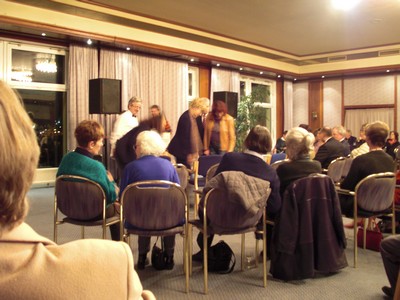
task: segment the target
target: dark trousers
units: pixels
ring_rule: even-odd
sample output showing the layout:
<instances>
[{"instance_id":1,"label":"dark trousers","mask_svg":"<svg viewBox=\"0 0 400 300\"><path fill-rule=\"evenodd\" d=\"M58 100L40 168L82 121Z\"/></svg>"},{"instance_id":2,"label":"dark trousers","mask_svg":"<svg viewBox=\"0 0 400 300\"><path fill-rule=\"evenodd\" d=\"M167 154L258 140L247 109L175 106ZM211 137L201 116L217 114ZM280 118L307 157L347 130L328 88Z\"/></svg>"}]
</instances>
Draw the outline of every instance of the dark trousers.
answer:
<instances>
[{"instance_id":1,"label":"dark trousers","mask_svg":"<svg viewBox=\"0 0 400 300\"><path fill-rule=\"evenodd\" d=\"M380 251L385 269L386 273L392 289L393 294L396 288L396 284L400 265L400 235L393 235L386 238L381 242Z\"/></svg>"},{"instance_id":2,"label":"dark trousers","mask_svg":"<svg viewBox=\"0 0 400 300\"><path fill-rule=\"evenodd\" d=\"M164 253L168 256L173 256L174 254L175 240L175 235L170 235L172 236L166 236L161 238L163 245ZM150 248L150 245L151 237L143 236L139 236L138 241L139 255L145 255L149 252Z\"/></svg>"}]
</instances>

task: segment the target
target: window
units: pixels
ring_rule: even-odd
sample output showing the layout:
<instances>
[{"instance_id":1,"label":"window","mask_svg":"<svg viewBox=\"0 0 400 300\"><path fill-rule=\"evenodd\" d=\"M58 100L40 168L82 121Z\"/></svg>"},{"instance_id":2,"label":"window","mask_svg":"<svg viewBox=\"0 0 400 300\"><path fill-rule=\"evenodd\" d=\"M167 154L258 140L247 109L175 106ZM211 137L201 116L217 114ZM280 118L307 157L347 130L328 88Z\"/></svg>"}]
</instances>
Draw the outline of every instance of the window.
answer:
<instances>
[{"instance_id":1,"label":"window","mask_svg":"<svg viewBox=\"0 0 400 300\"><path fill-rule=\"evenodd\" d=\"M273 140L275 139L275 132L276 128L275 125L276 107L275 82L259 78L246 77L242 76L240 79L240 98L251 96L252 100L256 109L254 110L253 115L255 124L266 126L270 130Z\"/></svg>"},{"instance_id":2,"label":"window","mask_svg":"<svg viewBox=\"0 0 400 300\"><path fill-rule=\"evenodd\" d=\"M187 98L189 102L190 101L198 97L199 97L199 72L198 68L189 66L188 71L188 94Z\"/></svg>"},{"instance_id":3,"label":"window","mask_svg":"<svg viewBox=\"0 0 400 300\"><path fill-rule=\"evenodd\" d=\"M18 44L5 41L7 56L0 58L7 62L7 67L3 76L10 86L18 91L24 103L25 108L34 123L34 128L37 135L37 140L41 150L39 162L39 168L57 167L60 162L66 146L64 132L66 129L65 118L66 112L66 54L64 49L60 49L39 46Z\"/></svg>"}]
</instances>

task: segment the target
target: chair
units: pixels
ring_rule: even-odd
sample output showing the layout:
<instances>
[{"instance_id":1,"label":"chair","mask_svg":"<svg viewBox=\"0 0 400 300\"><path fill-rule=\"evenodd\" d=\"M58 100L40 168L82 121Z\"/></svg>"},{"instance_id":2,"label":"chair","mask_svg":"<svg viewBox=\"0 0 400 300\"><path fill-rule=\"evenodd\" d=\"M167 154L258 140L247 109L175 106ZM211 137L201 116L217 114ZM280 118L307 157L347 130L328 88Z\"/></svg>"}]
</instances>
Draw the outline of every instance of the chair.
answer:
<instances>
[{"instance_id":1,"label":"chair","mask_svg":"<svg viewBox=\"0 0 400 300\"><path fill-rule=\"evenodd\" d=\"M207 172L210 167L216 164L220 163L221 159L222 159L222 155L207 155L209 156L203 155L205 156L200 156L198 160L194 162L193 167L193 176L189 179L189 183L193 185L194 191L194 213L197 217L198 204L200 200L200 196L201 192L200 187L204 187L206 179Z\"/></svg>"},{"instance_id":2,"label":"chair","mask_svg":"<svg viewBox=\"0 0 400 300\"><path fill-rule=\"evenodd\" d=\"M141 181L128 185L122 194L121 201L121 240L127 238L130 245L129 237L131 234L143 236L155 236L160 237L178 234L183 234L184 264L184 269L186 282L185 291L189 291L188 257L187 246L187 232L188 212L187 207L188 203L186 194L183 188L178 184L162 180L153 180L149 181Z\"/></svg>"},{"instance_id":3,"label":"chair","mask_svg":"<svg viewBox=\"0 0 400 300\"><path fill-rule=\"evenodd\" d=\"M280 153L278 153L272 154L270 161L270 163L271 165L276 162L282 160L286 159L286 153L282 152Z\"/></svg>"},{"instance_id":4,"label":"chair","mask_svg":"<svg viewBox=\"0 0 400 300\"><path fill-rule=\"evenodd\" d=\"M392 224L395 224L395 216L394 193L396 182L396 177L394 173L390 172L386 172L384 173L379 173L370 175L361 180L357 185L354 192L342 189L338 189L338 192L346 195L350 195L354 197L354 213L353 217L355 221L358 218L368 218L391 214L392 220ZM354 226L354 268L357 268L357 226ZM363 248L366 249L366 222L364 222L363 231ZM392 234L395 234L395 226L392 226Z\"/></svg>"},{"instance_id":5,"label":"chair","mask_svg":"<svg viewBox=\"0 0 400 300\"><path fill-rule=\"evenodd\" d=\"M206 174L206 179L205 183L206 183L214 176L217 169L218 169L219 163L214 165L209 168Z\"/></svg>"},{"instance_id":6,"label":"chair","mask_svg":"<svg viewBox=\"0 0 400 300\"><path fill-rule=\"evenodd\" d=\"M262 198L266 200L258 209L256 214L249 216L248 210L239 203L231 200L223 189L215 188L210 189L206 194L204 200L204 206L202 212L202 220L208 220L208 222L204 222L199 219L189 221L190 227L188 231L192 241L192 226L195 226L199 231L203 233L203 245L207 245L207 238L208 234L226 235L241 234L241 270L244 271L245 259L245 233L256 231L256 227L261 217L263 221L263 240L266 241L266 202L271 192L268 181L266 185L265 193ZM204 293L208 294L208 252L207 247L204 247L203 258L204 286ZM266 248L263 248L263 284L266 288L267 280L267 267ZM192 264L192 257L190 252L190 271ZM266 247L266 243L262 244Z\"/></svg>"},{"instance_id":7,"label":"chair","mask_svg":"<svg viewBox=\"0 0 400 300\"><path fill-rule=\"evenodd\" d=\"M106 219L106 196L101 186L97 183L84 177L71 175L62 175L57 177L55 185L54 208L54 229L53 238L56 243L57 241L57 226L65 223L69 223L75 225L82 226L81 231L81 237L84 238L84 226L102 226L102 238L106 240L106 228L111 225L116 224L120 221L119 216L114 216ZM58 219L58 210L66 216L66 217L61 220ZM97 219L99 216L103 216L101 218Z\"/></svg>"},{"instance_id":8,"label":"chair","mask_svg":"<svg viewBox=\"0 0 400 300\"><path fill-rule=\"evenodd\" d=\"M187 186L189 178L189 173L185 165L181 164L176 164L175 167L176 170L179 178L180 180L180 185L185 191Z\"/></svg>"},{"instance_id":9,"label":"chair","mask_svg":"<svg viewBox=\"0 0 400 300\"><path fill-rule=\"evenodd\" d=\"M332 178L332 179L335 184L336 185L340 184L343 178L343 171L346 163L346 159L344 157L340 157L335 159L329 164L327 171L327 175Z\"/></svg>"},{"instance_id":10,"label":"chair","mask_svg":"<svg viewBox=\"0 0 400 300\"><path fill-rule=\"evenodd\" d=\"M270 165L270 166L276 170L277 170L278 167L282 164L286 163L290 161L289 159L284 159L276 161L275 162Z\"/></svg>"}]
</instances>

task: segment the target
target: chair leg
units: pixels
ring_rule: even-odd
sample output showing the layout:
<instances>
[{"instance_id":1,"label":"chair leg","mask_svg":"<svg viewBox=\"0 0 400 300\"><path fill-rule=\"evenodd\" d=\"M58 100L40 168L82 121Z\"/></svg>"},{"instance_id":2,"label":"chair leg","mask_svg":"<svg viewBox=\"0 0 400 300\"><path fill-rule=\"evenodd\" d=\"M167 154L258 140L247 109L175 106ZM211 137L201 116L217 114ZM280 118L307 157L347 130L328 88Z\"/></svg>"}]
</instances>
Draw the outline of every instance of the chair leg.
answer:
<instances>
[{"instance_id":1,"label":"chair leg","mask_svg":"<svg viewBox=\"0 0 400 300\"><path fill-rule=\"evenodd\" d=\"M266 213L264 209L263 218L263 241L262 239L263 245L263 283L264 289L267 285L267 241L266 236L267 236L266 217Z\"/></svg>"},{"instance_id":2,"label":"chair leg","mask_svg":"<svg viewBox=\"0 0 400 300\"><path fill-rule=\"evenodd\" d=\"M363 248L365 251L366 247L366 234L368 223L371 222L372 219L368 218L364 218L363 221ZM353 225L356 226L356 224Z\"/></svg>"},{"instance_id":3,"label":"chair leg","mask_svg":"<svg viewBox=\"0 0 400 300\"><path fill-rule=\"evenodd\" d=\"M357 227L356 222L357 224L357 218L355 218L354 221L353 231L354 233L354 268L357 268Z\"/></svg>"},{"instance_id":4,"label":"chair leg","mask_svg":"<svg viewBox=\"0 0 400 300\"><path fill-rule=\"evenodd\" d=\"M199 194L197 193L195 193L194 202L194 218L197 219L198 217L198 207L200 200Z\"/></svg>"},{"instance_id":5,"label":"chair leg","mask_svg":"<svg viewBox=\"0 0 400 300\"><path fill-rule=\"evenodd\" d=\"M204 294L207 294L208 292L208 249L207 244L208 246L207 237L207 230L203 231L203 263L204 281Z\"/></svg>"},{"instance_id":6,"label":"chair leg","mask_svg":"<svg viewBox=\"0 0 400 300\"><path fill-rule=\"evenodd\" d=\"M241 271L244 271L245 267L245 235L246 234L242 233L241 238Z\"/></svg>"},{"instance_id":7,"label":"chair leg","mask_svg":"<svg viewBox=\"0 0 400 300\"><path fill-rule=\"evenodd\" d=\"M189 254L188 252L189 260L189 271L190 277L192 274L192 263L193 245L193 227L190 223L188 229L188 248Z\"/></svg>"},{"instance_id":8,"label":"chair leg","mask_svg":"<svg viewBox=\"0 0 400 300\"><path fill-rule=\"evenodd\" d=\"M184 250L184 264L185 282L185 292L188 293L189 293L189 271L188 252L188 230L188 226L185 226L184 239L183 241L184 245L183 244Z\"/></svg>"},{"instance_id":9,"label":"chair leg","mask_svg":"<svg viewBox=\"0 0 400 300\"><path fill-rule=\"evenodd\" d=\"M81 226L81 238L84 239L85 237L85 230L84 226Z\"/></svg>"},{"instance_id":10,"label":"chair leg","mask_svg":"<svg viewBox=\"0 0 400 300\"><path fill-rule=\"evenodd\" d=\"M255 241L255 265L257 269L258 266L258 261L259 245L259 241L257 238Z\"/></svg>"}]
</instances>

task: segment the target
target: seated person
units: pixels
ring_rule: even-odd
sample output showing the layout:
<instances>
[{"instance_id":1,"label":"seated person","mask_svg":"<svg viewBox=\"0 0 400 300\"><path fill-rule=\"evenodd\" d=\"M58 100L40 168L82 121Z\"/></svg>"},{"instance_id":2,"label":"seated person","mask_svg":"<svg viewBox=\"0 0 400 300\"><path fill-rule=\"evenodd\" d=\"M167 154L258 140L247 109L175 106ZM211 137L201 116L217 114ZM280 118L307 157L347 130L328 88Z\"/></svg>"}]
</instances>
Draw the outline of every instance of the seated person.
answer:
<instances>
[{"instance_id":1,"label":"seated person","mask_svg":"<svg viewBox=\"0 0 400 300\"><path fill-rule=\"evenodd\" d=\"M39 155L39 149L32 123L16 95L5 83L0 81L0 148L0 172L1 176L0 201L0 299L135 299L156 299L150 291L143 291L139 278L133 267L132 252L126 243L101 240L80 240L58 245L46 238L36 233L24 220L29 207L26 195L31 185L37 166Z\"/></svg>"},{"instance_id":2,"label":"seated person","mask_svg":"<svg viewBox=\"0 0 400 300\"><path fill-rule=\"evenodd\" d=\"M105 192L107 204L106 217L111 217L118 213L119 209L116 201L117 197L118 189L110 172L107 171L102 163L92 158L99 154L103 146L104 130L102 126L97 122L93 120L85 120L80 122L75 130L75 137L78 145L75 151L69 153L64 156L58 168L57 177L61 175L71 175L82 176L100 184L104 191ZM120 224L114 224L110 226L111 236L113 240L118 241L120 240ZM98 217L101 219L102 215Z\"/></svg>"},{"instance_id":3,"label":"seated person","mask_svg":"<svg viewBox=\"0 0 400 300\"><path fill-rule=\"evenodd\" d=\"M244 142L246 148L242 153L232 152L227 153L223 156L214 176L225 171L240 171L248 175L270 182L271 193L267 202L267 213L269 219L274 219L275 214L280 210L281 204L281 198L279 192L280 182L275 170L264 161L263 155L271 151L271 136L269 130L265 127L257 125L253 128L250 131ZM193 255L193 260L198 261L202 261L203 236L200 232L197 238L197 242L201 251ZM213 236L210 236L208 240L208 247L212 245ZM201 208L199 205L199 216L202 215ZM267 229L267 233L271 231Z\"/></svg>"},{"instance_id":4,"label":"seated person","mask_svg":"<svg viewBox=\"0 0 400 300\"><path fill-rule=\"evenodd\" d=\"M319 147L314 159L321 163L322 168L327 169L330 163L336 158L345 156L345 147L338 141L332 136L332 132L331 128L327 127L323 127L320 131L320 137L324 143Z\"/></svg>"},{"instance_id":5,"label":"seated person","mask_svg":"<svg viewBox=\"0 0 400 300\"><path fill-rule=\"evenodd\" d=\"M127 165L124 170L123 176L121 180L121 195L126 187L130 184L140 181L149 180L166 180L180 184L179 178L176 170L169 160L158 157L165 151L166 146L160 135L154 131L143 131L137 136L136 143L136 157L138 158ZM174 259L175 235L167 236L162 239L166 266L165 268L171 270L174 266ZM138 242L139 254L138 263L137 265L138 269L144 269L147 262L147 254L150 249L150 237L139 236Z\"/></svg>"},{"instance_id":6,"label":"seated person","mask_svg":"<svg viewBox=\"0 0 400 300\"><path fill-rule=\"evenodd\" d=\"M365 132L366 134L366 142L369 147L369 152L355 157L352 163L348 174L343 181L340 186L343 189L354 191L356 186L361 180L369 175L382 172L394 172L395 168L395 164L391 156L386 153L382 150L389 132L389 128L387 124L380 121L376 121L366 126ZM349 217L353 217L354 197L341 194L339 195L342 213Z\"/></svg>"},{"instance_id":7,"label":"seated person","mask_svg":"<svg viewBox=\"0 0 400 300\"><path fill-rule=\"evenodd\" d=\"M382 291L389 297L393 298L395 293L397 280L398 275L400 266L400 235L393 235L384 239L381 243L380 247L380 251L385 269L385 270L391 287L387 286L382 287Z\"/></svg>"},{"instance_id":8,"label":"seated person","mask_svg":"<svg viewBox=\"0 0 400 300\"><path fill-rule=\"evenodd\" d=\"M290 129L286 136L286 152L289 162L281 164L277 169L277 173L280 180L280 193L282 197L285 190L290 184L292 182L296 180L307 176L313 173L321 173L322 171L321 165L319 161L311 160L310 155L314 148L314 135L303 128L299 127Z\"/></svg>"}]
</instances>

